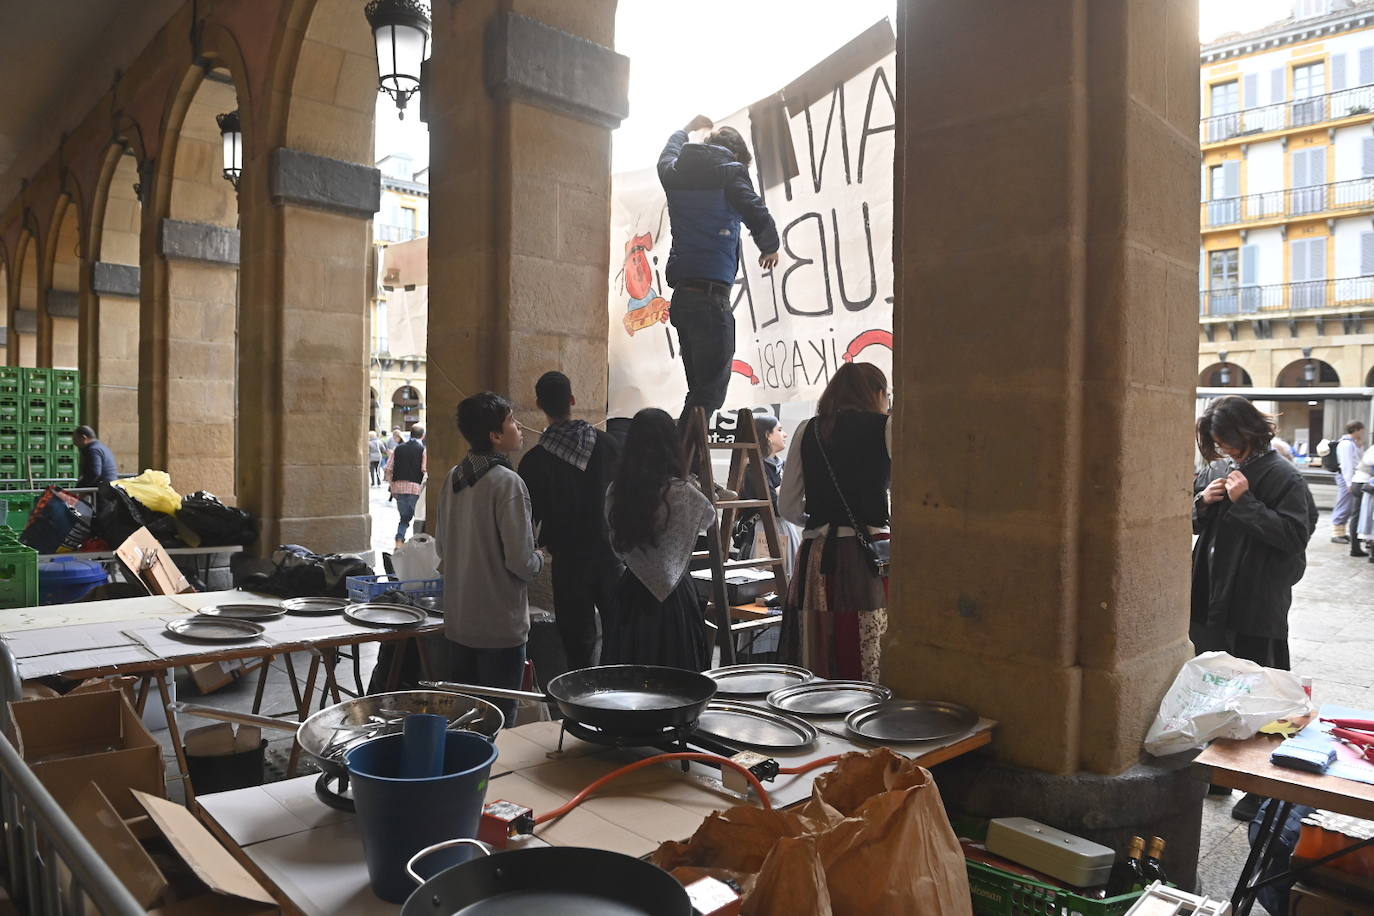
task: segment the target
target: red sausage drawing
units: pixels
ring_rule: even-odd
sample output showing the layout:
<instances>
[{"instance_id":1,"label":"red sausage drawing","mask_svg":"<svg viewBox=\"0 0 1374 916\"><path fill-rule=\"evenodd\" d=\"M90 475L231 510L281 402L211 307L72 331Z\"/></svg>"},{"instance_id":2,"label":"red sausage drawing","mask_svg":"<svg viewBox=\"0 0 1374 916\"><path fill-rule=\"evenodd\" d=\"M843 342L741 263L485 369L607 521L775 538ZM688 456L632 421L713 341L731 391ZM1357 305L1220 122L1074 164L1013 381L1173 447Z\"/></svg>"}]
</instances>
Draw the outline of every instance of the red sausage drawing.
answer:
<instances>
[{"instance_id":1,"label":"red sausage drawing","mask_svg":"<svg viewBox=\"0 0 1374 916\"><path fill-rule=\"evenodd\" d=\"M871 329L860 334L853 339L846 349L842 357L844 362L851 362L867 347L876 345L885 347L891 351L893 344L893 336L891 331L879 329Z\"/></svg>"},{"instance_id":2,"label":"red sausage drawing","mask_svg":"<svg viewBox=\"0 0 1374 916\"><path fill-rule=\"evenodd\" d=\"M762 382L749 364L739 359L734 359L732 362L731 372L747 377L752 385L758 385Z\"/></svg>"}]
</instances>

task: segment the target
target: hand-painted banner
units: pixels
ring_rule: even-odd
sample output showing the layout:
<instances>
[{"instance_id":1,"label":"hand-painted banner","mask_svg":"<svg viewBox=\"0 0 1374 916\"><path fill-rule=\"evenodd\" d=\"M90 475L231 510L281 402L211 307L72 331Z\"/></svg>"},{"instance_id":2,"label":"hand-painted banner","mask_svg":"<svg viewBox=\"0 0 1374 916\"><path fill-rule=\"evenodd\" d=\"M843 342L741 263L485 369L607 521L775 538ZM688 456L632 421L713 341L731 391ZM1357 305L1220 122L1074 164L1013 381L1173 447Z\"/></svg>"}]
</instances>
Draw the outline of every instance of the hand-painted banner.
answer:
<instances>
[{"instance_id":1,"label":"hand-painted banner","mask_svg":"<svg viewBox=\"0 0 1374 916\"><path fill-rule=\"evenodd\" d=\"M717 123L736 127L750 141L756 158L753 174L781 234L780 263L770 272L758 267L759 251L744 231L743 262L731 299L736 321L736 350L726 408L817 399L836 368L848 361L874 362L890 375L892 338L892 181L895 122L894 63L890 25L883 21L774 97ZM609 407L612 416L626 416L645 406L660 406L676 415L687 391L675 333L669 322L671 292L661 278L671 244L665 197L653 168L613 177L609 364Z\"/></svg>"}]
</instances>

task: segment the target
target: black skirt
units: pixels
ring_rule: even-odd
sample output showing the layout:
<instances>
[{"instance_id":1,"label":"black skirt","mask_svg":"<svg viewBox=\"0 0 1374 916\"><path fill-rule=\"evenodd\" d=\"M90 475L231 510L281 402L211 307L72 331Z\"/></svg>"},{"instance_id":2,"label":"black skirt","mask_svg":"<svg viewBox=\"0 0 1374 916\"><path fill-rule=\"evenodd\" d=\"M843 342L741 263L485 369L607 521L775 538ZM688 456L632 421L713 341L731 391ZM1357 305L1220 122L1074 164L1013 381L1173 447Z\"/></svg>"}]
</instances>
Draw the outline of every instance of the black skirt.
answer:
<instances>
[{"instance_id":1,"label":"black skirt","mask_svg":"<svg viewBox=\"0 0 1374 916\"><path fill-rule=\"evenodd\" d=\"M602 664L640 664L666 666L701 671L709 667L711 647L705 622L705 604L698 595L690 576L686 574L664 601L659 602L631 571L626 569L617 587L617 606L613 621L603 621Z\"/></svg>"}]
</instances>

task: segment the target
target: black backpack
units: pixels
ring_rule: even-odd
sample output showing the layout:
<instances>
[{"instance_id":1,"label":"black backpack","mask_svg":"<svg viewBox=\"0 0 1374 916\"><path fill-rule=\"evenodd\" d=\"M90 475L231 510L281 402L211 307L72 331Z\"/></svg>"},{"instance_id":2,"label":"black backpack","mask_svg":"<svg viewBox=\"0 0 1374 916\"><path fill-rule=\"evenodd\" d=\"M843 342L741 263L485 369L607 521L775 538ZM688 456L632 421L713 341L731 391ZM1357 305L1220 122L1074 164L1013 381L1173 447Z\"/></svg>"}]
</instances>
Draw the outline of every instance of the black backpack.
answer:
<instances>
[{"instance_id":1,"label":"black backpack","mask_svg":"<svg viewBox=\"0 0 1374 916\"><path fill-rule=\"evenodd\" d=\"M1340 472L1340 466L1338 452L1339 440L1331 443L1328 454L1322 457L1322 467L1326 470L1336 472Z\"/></svg>"}]
</instances>

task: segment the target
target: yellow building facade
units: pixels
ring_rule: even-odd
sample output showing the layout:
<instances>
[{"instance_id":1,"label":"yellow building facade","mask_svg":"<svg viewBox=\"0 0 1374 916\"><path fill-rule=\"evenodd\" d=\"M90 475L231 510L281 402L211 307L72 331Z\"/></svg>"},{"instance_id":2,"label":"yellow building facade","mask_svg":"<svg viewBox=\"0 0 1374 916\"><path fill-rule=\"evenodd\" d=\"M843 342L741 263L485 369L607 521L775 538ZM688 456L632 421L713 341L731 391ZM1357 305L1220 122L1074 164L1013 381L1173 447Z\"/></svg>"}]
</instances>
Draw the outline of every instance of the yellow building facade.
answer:
<instances>
[{"instance_id":1,"label":"yellow building facade","mask_svg":"<svg viewBox=\"0 0 1374 916\"><path fill-rule=\"evenodd\" d=\"M429 219L428 168L414 170L411 157L394 153L377 162L381 175L381 206L373 223L373 249L376 280L370 315L369 391L368 428L382 432L397 429L406 430L425 421L427 286L419 272L426 260Z\"/></svg>"}]
</instances>

